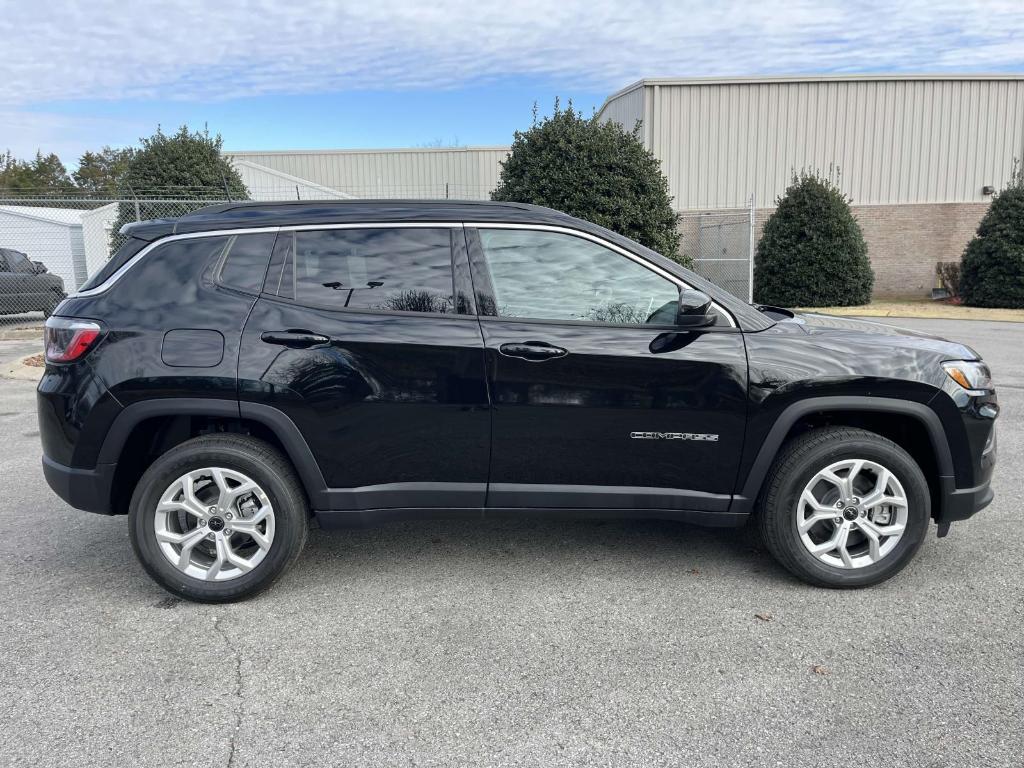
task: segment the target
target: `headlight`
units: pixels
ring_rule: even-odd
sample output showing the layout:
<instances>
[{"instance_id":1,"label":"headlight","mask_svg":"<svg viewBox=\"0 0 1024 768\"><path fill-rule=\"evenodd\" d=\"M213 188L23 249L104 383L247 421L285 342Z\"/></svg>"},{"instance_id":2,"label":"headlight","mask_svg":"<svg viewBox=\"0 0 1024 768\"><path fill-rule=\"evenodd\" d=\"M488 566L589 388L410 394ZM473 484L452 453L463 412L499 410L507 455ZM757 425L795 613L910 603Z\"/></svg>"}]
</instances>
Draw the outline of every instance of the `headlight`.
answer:
<instances>
[{"instance_id":1,"label":"headlight","mask_svg":"<svg viewBox=\"0 0 1024 768\"><path fill-rule=\"evenodd\" d=\"M972 394L982 394L993 389L993 384L988 366L979 361L972 362L964 361L949 361L942 364L945 371L950 378L963 389Z\"/></svg>"}]
</instances>

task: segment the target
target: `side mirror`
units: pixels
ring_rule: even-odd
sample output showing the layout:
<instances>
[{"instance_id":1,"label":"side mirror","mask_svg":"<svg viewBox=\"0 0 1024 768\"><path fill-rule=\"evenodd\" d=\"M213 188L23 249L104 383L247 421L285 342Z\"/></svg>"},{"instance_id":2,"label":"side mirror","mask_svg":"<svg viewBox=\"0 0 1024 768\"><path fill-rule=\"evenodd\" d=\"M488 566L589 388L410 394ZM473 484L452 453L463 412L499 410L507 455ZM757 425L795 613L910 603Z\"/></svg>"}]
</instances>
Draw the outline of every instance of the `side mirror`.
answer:
<instances>
[{"instance_id":1,"label":"side mirror","mask_svg":"<svg viewBox=\"0 0 1024 768\"><path fill-rule=\"evenodd\" d=\"M32 272L37 275L42 274L47 272L46 266L39 262L32 262Z\"/></svg>"},{"instance_id":2,"label":"side mirror","mask_svg":"<svg viewBox=\"0 0 1024 768\"><path fill-rule=\"evenodd\" d=\"M712 300L708 295L700 291L680 287L675 326L684 329L693 329L707 327L713 325L715 321L715 316L710 311Z\"/></svg>"}]
</instances>

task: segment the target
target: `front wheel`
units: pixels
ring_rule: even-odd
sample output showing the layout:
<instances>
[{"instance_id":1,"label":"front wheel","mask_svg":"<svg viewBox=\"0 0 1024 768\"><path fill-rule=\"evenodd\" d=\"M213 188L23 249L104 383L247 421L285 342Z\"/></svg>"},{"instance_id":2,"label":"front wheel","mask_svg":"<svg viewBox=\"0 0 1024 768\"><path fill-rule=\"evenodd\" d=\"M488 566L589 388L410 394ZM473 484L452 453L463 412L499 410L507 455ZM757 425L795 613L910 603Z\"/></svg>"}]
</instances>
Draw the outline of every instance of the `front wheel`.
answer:
<instances>
[{"instance_id":1,"label":"front wheel","mask_svg":"<svg viewBox=\"0 0 1024 768\"><path fill-rule=\"evenodd\" d=\"M225 602L249 597L267 587L292 565L303 548L308 528L308 506L302 489L288 461L268 443L247 436L226 434L194 438L179 445L157 458L141 477L131 500L129 523L132 545L144 569L165 589L183 598L204 602Z\"/></svg>"},{"instance_id":2,"label":"front wheel","mask_svg":"<svg viewBox=\"0 0 1024 768\"><path fill-rule=\"evenodd\" d=\"M875 585L895 575L911 560L924 539L930 520L930 495L926 480L914 459L901 447L876 433L854 428L820 428L800 436L784 448L769 474L758 511L760 531L769 551L790 572L812 585L837 588L861 587Z\"/></svg>"}]
</instances>

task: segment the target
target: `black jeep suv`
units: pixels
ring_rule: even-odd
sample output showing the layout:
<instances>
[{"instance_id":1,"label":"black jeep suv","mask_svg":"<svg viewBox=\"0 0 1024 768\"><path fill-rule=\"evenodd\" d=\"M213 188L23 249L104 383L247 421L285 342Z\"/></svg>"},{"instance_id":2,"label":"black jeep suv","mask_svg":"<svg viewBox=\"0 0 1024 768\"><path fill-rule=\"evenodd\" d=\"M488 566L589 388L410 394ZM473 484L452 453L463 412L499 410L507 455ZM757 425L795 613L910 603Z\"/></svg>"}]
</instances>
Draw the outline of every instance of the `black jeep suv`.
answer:
<instances>
[{"instance_id":1,"label":"black jeep suv","mask_svg":"<svg viewBox=\"0 0 1024 768\"><path fill-rule=\"evenodd\" d=\"M13 314L36 311L42 311L45 317L49 317L54 309L65 296L63 280L59 277L48 273L46 267L42 263L30 260L26 254L12 249L0 248L0 314Z\"/></svg>"},{"instance_id":2,"label":"black jeep suv","mask_svg":"<svg viewBox=\"0 0 1024 768\"><path fill-rule=\"evenodd\" d=\"M248 596L272 583L300 554L311 514L324 529L409 518L545 514L659 518L736 527L755 517L768 547L784 567L811 584L841 588L877 584L907 565L934 519L940 535L990 502L998 407L986 365L966 346L882 325L748 305L652 251L606 229L548 209L520 204L360 201L217 205L180 218L129 225L126 244L84 288L60 304L46 328L47 367L37 390L45 473L50 486L72 506L101 514L128 514L132 543L145 569L166 589L193 600L222 601Z\"/></svg>"}]
</instances>

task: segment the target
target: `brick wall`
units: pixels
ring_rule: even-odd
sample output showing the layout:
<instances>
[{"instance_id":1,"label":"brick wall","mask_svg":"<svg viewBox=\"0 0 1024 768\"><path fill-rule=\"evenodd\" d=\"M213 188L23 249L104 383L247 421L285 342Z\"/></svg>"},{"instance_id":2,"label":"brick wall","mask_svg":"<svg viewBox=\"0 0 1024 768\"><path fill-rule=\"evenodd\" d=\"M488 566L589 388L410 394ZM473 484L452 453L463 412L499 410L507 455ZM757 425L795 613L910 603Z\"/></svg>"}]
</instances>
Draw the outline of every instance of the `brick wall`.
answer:
<instances>
[{"instance_id":1,"label":"brick wall","mask_svg":"<svg viewBox=\"0 0 1024 768\"><path fill-rule=\"evenodd\" d=\"M929 296L932 288L936 287L935 266L939 261L958 261L988 207L988 203L942 203L926 204L851 206L863 231L875 276L874 296L890 298L921 298ZM774 209L757 209L755 242L760 239L762 227ZM686 236L691 225L680 225ZM683 212L688 217L695 212Z\"/></svg>"},{"instance_id":2,"label":"brick wall","mask_svg":"<svg viewBox=\"0 0 1024 768\"><path fill-rule=\"evenodd\" d=\"M959 261L967 244L974 235L978 224L988 208L988 203L949 203L945 204L914 204L883 206L852 206L864 234L875 275L874 295L880 297L921 297L930 295L931 288L936 287L935 266L939 261Z\"/></svg>"}]
</instances>

